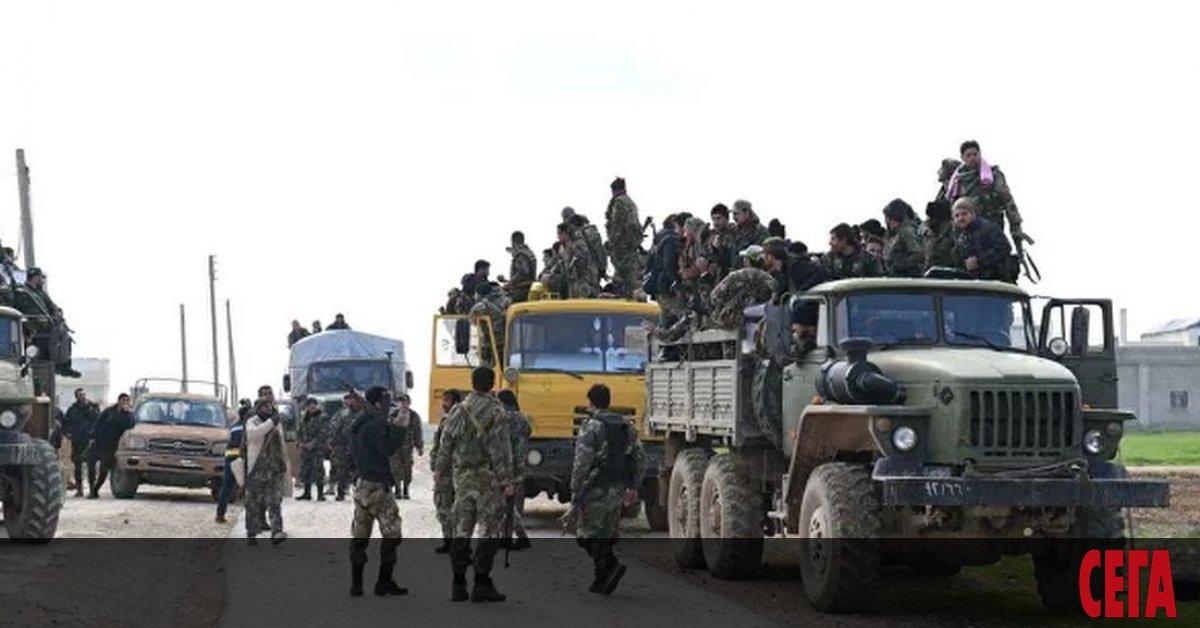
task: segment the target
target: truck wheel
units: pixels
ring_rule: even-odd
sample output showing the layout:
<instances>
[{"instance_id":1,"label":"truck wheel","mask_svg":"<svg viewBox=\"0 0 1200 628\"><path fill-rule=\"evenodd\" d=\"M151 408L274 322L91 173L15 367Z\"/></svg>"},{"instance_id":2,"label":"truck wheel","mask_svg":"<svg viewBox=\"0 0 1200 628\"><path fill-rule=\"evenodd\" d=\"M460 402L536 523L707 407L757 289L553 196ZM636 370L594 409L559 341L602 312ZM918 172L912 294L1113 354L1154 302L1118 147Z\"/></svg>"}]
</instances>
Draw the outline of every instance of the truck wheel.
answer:
<instances>
[{"instance_id":1,"label":"truck wheel","mask_svg":"<svg viewBox=\"0 0 1200 628\"><path fill-rule=\"evenodd\" d=\"M805 535L801 543L800 563L804 589L812 605L821 612L850 612L860 609L878 575L881 563L880 522L880 508L872 486L870 475L862 467L845 463L826 463L814 470L807 481L800 509L800 526Z\"/></svg>"},{"instance_id":2,"label":"truck wheel","mask_svg":"<svg viewBox=\"0 0 1200 628\"><path fill-rule=\"evenodd\" d=\"M1045 608L1057 612L1073 612L1082 608L1079 590L1079 567L1086 552L1091 549L1122 549L1125 545L1125 519L1122 509L1096 508L1079 508L1076 512L1076 521L1072 528L1072 538L1056 539L1048 549L1034 555L1034 571L1040 597ZM1103 592L1102 573L1097 569L1091 583L1093 599L1100 599Z\"/></svg>"},{"instance_id":3,"label":"truck wheel","mask_svg":"<svg viewBox=\"0 0 1200 628\"><path fill-rule=\"evenodd\" d=\"M671 540L675 560L680 567L687 569L697 569L705 566L700 530L700 496L708 460L704 451L697 449L686 449L675 458L668 489L668 501L665 507L668 515L667 526Z\"/></svg>"},{"instance_id":4,"label":"truck wheel","mask_svg":"<svg viewBox=\"0 0 1200 628\"><path fill-rule=\"evenodd\" d=\"M3 512L6 529L10 538L19 542L40 544L49 542L55 534L64 497L64 486L56 453L51 445L45 441L35 440L32 444L38 450L33 464L14 468L16 473L10 477L9 491L3 498Z\"/></svg>"},{"instance_id":5,"label":"truck wheel","mask_svg":"<svg viewBox=\"0 0 1200 628\"><path fill-rule=\"evenodd\" d=\"M720 454L712 458L705 473L700 496L700 525L704 558L710 572L719 579L744 579L752 576L760 566L763 549L763 517L762 498L755 483L730 454Z\"/></svg>"},{"instance_id":6,"label":"truck wheel","mask_svg":"<svg viewBox=\"0 0 1200 628\"><path fill-rule=\"evenodd\" d=\"M139 487L140 479L136 473L128 471L115 469L111 472L110 479L110 489L113 496L118 499L133 499L136 495Z\"/></svg>"},{"instance_id":7,"label":"truck wheel","mask_svg":"<svg viewBox=\"0 0 1200 628\"><path fill-rule=\"evenodd\" d=\"M645 509L647 521L652 532L660 532L667 531L669 527L669 519L667 507L656 503L646 502Z\"/></svg>"}]
</instances>

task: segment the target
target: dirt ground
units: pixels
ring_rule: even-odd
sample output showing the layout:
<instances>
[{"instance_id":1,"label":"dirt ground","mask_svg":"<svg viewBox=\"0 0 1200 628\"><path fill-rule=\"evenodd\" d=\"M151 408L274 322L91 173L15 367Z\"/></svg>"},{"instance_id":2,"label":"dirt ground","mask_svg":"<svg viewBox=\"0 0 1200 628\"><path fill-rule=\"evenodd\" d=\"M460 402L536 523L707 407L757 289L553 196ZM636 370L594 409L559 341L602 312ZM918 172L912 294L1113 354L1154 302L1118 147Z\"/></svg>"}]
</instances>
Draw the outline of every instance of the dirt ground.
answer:
<instances>
[{"instance_id":1,"label":"dirt ground","mask_svg":"<svg viewBox=\"0 0 1200 628\"><path fill-rule=\"evenodd\" d=\"M1193 538L1200 537L1200 468L1190 467L1160 467L1158 468L1136 468L1131 470L1131 475L1135 477L1168 479L1171 484L1171 506L1165 509L1136 509L1132 511L1133 536L1143 538Z\"/></svg>"}]
</instances>

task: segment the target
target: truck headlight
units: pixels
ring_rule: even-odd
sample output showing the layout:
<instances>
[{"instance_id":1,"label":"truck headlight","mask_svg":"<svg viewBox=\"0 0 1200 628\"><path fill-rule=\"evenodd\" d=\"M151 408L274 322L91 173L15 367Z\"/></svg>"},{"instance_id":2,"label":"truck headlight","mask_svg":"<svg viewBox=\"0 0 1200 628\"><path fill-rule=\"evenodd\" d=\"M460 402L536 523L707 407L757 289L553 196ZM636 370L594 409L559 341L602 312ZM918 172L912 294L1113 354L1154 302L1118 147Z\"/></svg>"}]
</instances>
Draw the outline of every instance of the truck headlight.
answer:
<instances>
[{"instance_id":1,"label":"truck headlight","mask_svg":"<svg viewBox=\"0 0 1200 628\"><path fill-rule=\"evenodd\" d=\"M526 460L529 466L534 467L539 466L543 460L543 454L538 450L532 449L527 452Z\"/></svg>"},{"instance_id":2,"label":"truck headlight","mask_svg":"<svg viewBox=\"0 0 1200 628\"><path fill-rule=\"evenodd\" d=\"M142 450L147 449L147 443L146 439L140 436L132 436L132 435L126 438L125 445L127 449Z\"/></svg>"},{"instance_id":3,"label":"truck headlight","mask_svg":"<svg viewBox=\"0 0 1200 628\"><path fill-rule=\"evenodd\" d=\"M7 429L11 429L15 428L20 419L17 413L11 410L5 410L0 413L0 428Z\"/></svg>"},{"instance_id":4,"label":"truck headlight","mask_svg":"<svg viewBox=\"0 0 1200 628\"><path fill-rule=\"evenodd\" d=\"M918 437L916 432L913 428L906 426L901 426L894 431L892 435L892 440L893 444L898 451L905 452L911 451L918 445Z\"/></svg>"},{"instance_id":5,"label":"truck headlight","mask_svg":"<svg viewBox=\"0 0 1200 628\"><path fill-rule=\"evenodd\" d=\"M1090 429L1084 435L1083 442L1084 450L1091 455L1100 455L1104 450L1104 442L1100 431L1095 429Z\"/></svg>"}]
</instances>

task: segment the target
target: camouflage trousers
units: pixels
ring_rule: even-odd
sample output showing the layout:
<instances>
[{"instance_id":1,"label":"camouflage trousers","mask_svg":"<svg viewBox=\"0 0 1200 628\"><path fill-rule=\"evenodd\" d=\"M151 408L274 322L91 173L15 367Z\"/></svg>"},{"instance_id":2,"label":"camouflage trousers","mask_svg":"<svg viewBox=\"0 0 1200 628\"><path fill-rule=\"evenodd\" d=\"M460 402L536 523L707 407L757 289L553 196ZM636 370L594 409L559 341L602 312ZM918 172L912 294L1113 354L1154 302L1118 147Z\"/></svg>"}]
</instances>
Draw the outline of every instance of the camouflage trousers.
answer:
<instances>
[{"instance_id":1,"label":"camouflage trousers","mask_svg":"<svg viewBox=\"0 0 1200 628\"><path fill-rule=\"evenodd\" d=\"M625 491L625 487L615 486L613 487L595 487L589 490L585 496L580 517L579 516L576 533L577 539L618 539L620 517Z\"/></svg>"},{"instance_id":2,"label":"camouflage trousers","mask_svg":"<svg viewBox=\"0 0 1200 628\"><path fill-rule=\"evenodd\" d=\"M331 463L330 474L330 482L338 485L339 488L347 488L353 480L354 476L354 471L353 464L348 451L344 449L335 449L331 452L330 459Z\"/></svg>"},{"instance_id":3,"label":"camouflage trousers","mask_svg":"<svg viewBox=\"0 0 1200 628\"><path fill-rule=\"evenodd\" d=\"M614 280L618 285L622 296L630 296L634 290L642 288L643 258L638 247L612 246L611 258L614 269Z\"/></svg>"},{"instance_id":4,"label":"camouflage trousers","mask_svg":"<svg viewBox=\"0 0 1200 628\"><path fill-rule=\"evenodd\" d=\"M381 538L380 559L382 564L396 564L396 550L402 538L402 521L390 485L359 479L354 494L354 511L351 529L350 557L352 564L364 564L368 561L366 552L374 524L378 522Z\"/></svg>"},{"instance_id":5,"label":"camouflage trousers","mask_svg":"<svg viewBox=\"0 0 1200 628\"><path fill-rule=\"evenodd\" d=\"M451 549L452 566L455 574L465 573L466 568L473 565L477 576L490 573L495 555L499 548L502 517L505 500L491 473L470 473L456 475L454 483L454 536ZM471 540L477 528L480 541L472 556Z\"/></svg>"},{"instance_id":6,"label":"camouflage trousers","mask_svg":"<svg viewBox=\"0 0 1200 628\"><path fill-rule=\"evenodd\" d=\"M585 299L594 298L599 295L599 290L595 283L585 278L573 279L568 284L568 297L572 299Z\"/></svg>"},{"instance_id":7,"label":"camouflage trousers","mask_svg":"<svg viewBox=\"0 0 1200 628\"><path fill-rule=\"evenodd\" d=\"M453 511L455 498L453 483L450 478L440 478L434 483L433 498L437 518L441 526L444 539L454 538L454 522Z\"/></svg>"},{"instance_id":8,"label":"camouflage trousers","mask_svg":"<svg viewBox=\"0 0 1200 628\"><path fill-rule=\"evenodd\" d=\"M411 483L413 466L414 462L412 450L404 451L403 449L398 451L390 457L389 462L391 472L396 486L399 487Z\"/></svg>"},{"instance_id":9,"label":"camouflage trousers","mask_svg":"<svg viewBox=\"0 0 1200 628\"><path fill-rule=\"evenodd\" d=\"M245 485L245 517L247 534L252 537L257 535L269 527L273 534L282 532L283 524L281 508L284 483L277 473L269 473L257 474L252 471Z\"/></svg>"},{"instance_id":10,"label":"camouflage trousers","mask_svg":"<svg viewBox=\"0 0 1200 628\"><path fill-rule=\"evenodd\" d=\"M324 456L319 449L315 448L301 451L301 467L299 480L306 485L313 483L323 484L325 480Z\"/></svg>"}]
</instances>

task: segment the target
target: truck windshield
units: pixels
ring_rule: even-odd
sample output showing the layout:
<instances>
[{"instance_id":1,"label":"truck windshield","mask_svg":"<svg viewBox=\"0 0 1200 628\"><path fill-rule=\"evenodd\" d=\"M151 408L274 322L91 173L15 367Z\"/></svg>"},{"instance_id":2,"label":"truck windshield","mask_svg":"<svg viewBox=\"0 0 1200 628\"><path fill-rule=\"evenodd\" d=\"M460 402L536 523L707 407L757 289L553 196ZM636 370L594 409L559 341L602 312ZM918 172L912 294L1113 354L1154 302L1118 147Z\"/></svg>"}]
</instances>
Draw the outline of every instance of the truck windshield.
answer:
<instances>
[{"instance_id":1,"label":"truck windshield","mask_svg":"<svg viewBox=\"0 0 1200 628\"><path fill-rule=\"evenodd\" d=\"M1026 301L1018 297L1000 294L967 293L951 294L869 293L850 295L837 305L837 338L839 342L848 338L868 338L878 345L915 344L933 344L943 340L946 344L1028 352L1033 348L1025 323Z\"/></svg>"},{"instance_id":2,"label":"truck windshield","mask_svg":"<svg viewBox=\"0 0 1200 628\"><path fill-rule=\"evenodd\" d=\"M944 334L947 343L954 345L985 346L993 348L1029 352L1033 347L1024 322L1025 300L1004 295L986 294L965 294L961 295L945 295L942 300Z\"/></svg>"},{"instance_id":3,"label":"truck windshield","mask_svg":"<svg viewBox=\"0 0 1200 628\"><path fill-rule=\"evenodd\" d=\"M226 427L226 415L221 405L215 402L174 399L147 399L140 402L135 411L137 423L177 425L192 425L222 427Z\"/></svg>"},{"instance_id":4,"label":"truck windshield","mask_svg":"<svg viewBox=\"0 0 1200 628\"><path fill-rule=\"evenodd\" d=\"M376 385L391 389L390 374L387 361L336 361L311 364L308 372L309 392L314 394L323 393L344 392L352 387L357 390L365 390Z\"/></svg>"},{"instance_id":5,"label":"truck windshield","mask_svg":"<svg viewBox=\"0 0 1200 628\"><path fill-rule=\"evenodd\" d=\"M935 298L930 294L890 293L853 294L838 304L838 342L847 338L867 338L878 344L931 344L936 342L938 337Z\"/></svg>"},{"instance_id":6,"label":"truck windshield","mask_svg":"<svg viewBox=\"0 0 1200 628\"><path fill-rule=\"evenodd\" d=\"M22 354L22 344L21 324L19 319L6 319L0 319L0 359L14 359L19 358Z\"/></svg>"},{"instance_id":7,"label":"truck windshield","mask_svg":"<svg viewBox=\"0 0 1200 628\"><path fill-rule=\"evenodd\" d=\"M514 320L509 333L508 366L525 371L564 371L574 373L643 373L647 357L647 333L642 326L646 319L637 315L605 313L561 313L522 316Z\"/></svg>"}]
</instances>

